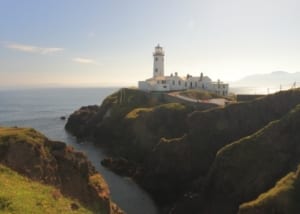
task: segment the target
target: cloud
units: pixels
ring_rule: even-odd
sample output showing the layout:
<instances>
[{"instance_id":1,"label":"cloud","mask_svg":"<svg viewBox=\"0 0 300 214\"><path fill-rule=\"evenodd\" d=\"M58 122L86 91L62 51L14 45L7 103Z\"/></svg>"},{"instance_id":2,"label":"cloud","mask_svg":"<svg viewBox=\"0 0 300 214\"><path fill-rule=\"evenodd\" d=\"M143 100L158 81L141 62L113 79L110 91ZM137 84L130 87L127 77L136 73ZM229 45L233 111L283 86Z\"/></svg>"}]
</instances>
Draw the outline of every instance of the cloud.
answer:
<instances>
[{"instance_id":1,"label":"cloud","mask_svg":"<svg viewBox=\"0 0 300 214\"><path fill-rule=\"evenodd\" d=\"M15 43L4 43L4 46L7 48L15 50L22 52L33 53L47 55L45 54L50 54L63 51L64 50L63 48L51 47L41 47L30 45L21 44Z\"/></svg>"},{"instance_id":2,"label":"cloud","mask_svg":"<svg viewBox=\"0 0 300 214\"><path fill-rule=\"evenodd\" d=\"M76 57L78 58L73 58L72 61L83 64L97 64L95 60L88 58Z\"/></svg>"}]
</instances>

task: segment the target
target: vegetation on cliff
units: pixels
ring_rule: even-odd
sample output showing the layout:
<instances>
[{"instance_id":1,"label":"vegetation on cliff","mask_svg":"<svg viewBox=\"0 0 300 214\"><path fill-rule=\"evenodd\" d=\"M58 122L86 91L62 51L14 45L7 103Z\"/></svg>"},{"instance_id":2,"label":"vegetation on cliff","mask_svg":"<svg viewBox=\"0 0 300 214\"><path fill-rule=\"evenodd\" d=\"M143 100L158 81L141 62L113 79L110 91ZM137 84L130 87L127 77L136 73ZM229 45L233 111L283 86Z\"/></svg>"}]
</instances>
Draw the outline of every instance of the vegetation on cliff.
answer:
<instances>
[{"instance_id":1,"label":"vegetation on cliff","mask_svg":"<svg viewBox=\"0 0 300 214\"><path fill-rule=\"evenodd\" d=\"M93 211L103 213L119 213L118 209L111 201L109 197L109 190L107 185L103 178L99 175L83 153L77 152L72 148L61 142L50 141L44 136L35 130L27 128L0 128L0 163L5 166L35 181L54 186L64 195L77 200L85 206ZM29 192L28 194L33 194Z\"/></svg>"},{"instance_id":2,"label":"vegetation on cliff","mask_svg":"<svg viewBox=\"0 0 300 214\"><path fill-rule=\"evenodd\" d=\"M155 147L160 140L166 138L177 138L182 136L188 131L187 127L186 119L189 113L199 109L207 109L215 106L182 102L177 103L166 94L162 93L151 93L133 89L121 89L121 90L107 97L103 102L101 106L84 107L73 113L69 118L66 129L78 137L84 137L91 138L97 143L109 147L112 152L117 156L134 161L138 169L130 175L156 196L158 191L162 192L162 198L166 199L164 188L171 188L172 185L157 185L157 188L153 188L152 182L148 182L148 176L145 177L145 173L152 164L150 160L152 154ZM173 189L169 197L176 197ZM178 191L183 190L178 187ZM107 163L113 162L109 161Z\"/></svg>"},{"instance_id":3,"label":"vegetation on cliff","mask_svg":"<svg viewBox=\"0 0 300 214\"><path fill-rule=\"evenodd\" d=\"M66 125L66 129L76 136L79 137L91 138L98 143L104 145L109 146L114 153L140 161L145 158L145 153L150 152L153 147L157 144L161 137L179 137L185 133L187 127L186 120L187 114L198 108L197 106L189 105L185 103L175 103L171 102L167 99L167 95L159 93L149 93L134 89L121 89L121 90L107 97L103 102L101 107L93 106L83 107L71 115ZM131 149L136 150L135 154L130 152Z\"/></svg>"},{"instance_id":4,"label":"vegetation on cliff","mask_svg":"<svg viewBox=\"0 0 300 214\"><path fill-rule=\"evenodd\" d=\"M252 201L244 203L245 204L240 205L238 214L249 214L253 213L260 214L271 213L294 214L298 214L300 210L300 206L299 202L300 198L300 171L299 166L296 171L288 174L277 182L275 186L266 192L260 195L259 197Z\"/></svg>"},{"instance_id":5,"label":"vegetation on cliff","mask_svg":"<svg viewBox=\"0 0 300 214\"><path fill-rule=\"evenodd\" d=\"M77 214L84 213L86 214L94 212L85 208L77 201L66 197L61 194L59 189L36 182L32 181L31 180L20 175L14 171L0 164L0 213L50 213L48 214L57 213L70 213Z\"/></svg>"},{"instance_id":6,"label":"vegetation on cliff","mask_svg":"<svg viewBox=\"0 0 300 214\"><path fill-rule=\"evenodd\" d=\"M270 123L262 129L252 135L243 138L226 146L219 151L210 172L206 189L207 200L212 206L207 209L211 212L236 213L239 205L252 199L274 186L277 181L290 172L296 169L300 161L300 136L299 132L300 122L300 104L289 113L279 120ZM283 181L279 182L277 188L282 187ZM276 188L268 193L269 196L276 191ZM296 213L300 212L299 208Z\"/></svg>"},{"instance_id":7,"label":"vegetation on cliff","mask_svg":"<svg viewBox=\"0 0 300 214\"><path fill-rule=\"evenodd\" d=\"M207 91L201 90L192 89L190 90L186 90L178 93L180 94L180 95L194 99L206 100L210 99L219 98L226 98L217 94L211 93Z\"/></svg>"},{"instance_id":8,"label":"vegetation on cliff","mask_svg":"<svg viewBox=\"0 0 300 214\"><path fill-rule=\"evenodd\" d=\"M105 165L134 178L160 202L164 204L177 200L176 204L172 209L172 213L221 213L234 213L238 211L238 206L242 203L252 200L275 185L277 181L288 173L294 170L299 163L297 154L298 148L296 144L299 137L295 128L300 120L297 106L300 102L300 89L284 91L247 102L231 104L223 108L204 109L183 103L170 104L161 94L149 93L127 89L123 89L104 100L102 106L90 110L92 116L86 121L80 110L71 115L66 128L77 136L76 129L83 130L88 127L90 131L82 132L84 137L92 137L95 142L108 146L117 156L121 156L119 166L116 160L105 160ZM246 143L257 139L264 143ZM126 174L126 166L129 169L130 173ZM121 97L127 101L120 102ZM196 208L191 211L188 207ZM82 120L81 124L75 122Z\"/></svg>"}]
</instances>

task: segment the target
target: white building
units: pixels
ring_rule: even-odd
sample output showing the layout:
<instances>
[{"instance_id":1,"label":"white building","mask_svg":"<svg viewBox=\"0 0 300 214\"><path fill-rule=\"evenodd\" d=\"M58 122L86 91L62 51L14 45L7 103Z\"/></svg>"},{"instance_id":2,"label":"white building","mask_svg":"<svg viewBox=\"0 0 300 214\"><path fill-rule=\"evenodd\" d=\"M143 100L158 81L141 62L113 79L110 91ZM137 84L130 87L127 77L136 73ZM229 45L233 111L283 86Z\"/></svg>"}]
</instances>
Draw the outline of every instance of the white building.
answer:
<instances>
[{"instance_id":1,"label":"white building","mask_svg":"<svg viewBox=\"0 0 300 214\"><path fill-rule=\"evenodd\" d=\"M174 75L166 76L164 74L164 53L163 48L157 45L153 54L154 59L153 68L153 77L148 79L144 81L139 81L138 86L140 90L149 91L170 91L192 89L200 89L215 93L220 95L227 96L228 94L229 85L218 80L217 82L213 82L209 77L205 76L204 77L202 72L199 77L194 77L188 74L186 77L179 77L176 71Z\"/></svg>"}]
</instances>

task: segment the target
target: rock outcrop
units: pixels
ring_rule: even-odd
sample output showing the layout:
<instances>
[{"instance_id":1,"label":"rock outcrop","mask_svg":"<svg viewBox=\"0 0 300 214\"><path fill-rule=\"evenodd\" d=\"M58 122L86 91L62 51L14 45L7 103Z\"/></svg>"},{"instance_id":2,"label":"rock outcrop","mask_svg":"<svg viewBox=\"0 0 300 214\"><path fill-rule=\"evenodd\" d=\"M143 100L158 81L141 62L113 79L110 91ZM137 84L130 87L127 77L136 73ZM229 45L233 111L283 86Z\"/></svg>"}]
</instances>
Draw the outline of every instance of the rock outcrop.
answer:
<instances>
[{"instance_id":1,"label":"rock outcrop","mask_svg":"<svg viewBox=\"0 0 300 214\"><path fill-rule=\"evenodd\" d=\"M68 146L64 143L51 141L33 129L21 128L0 128L0 163L24 175L33 180L52 185L60 189L61 193L78 200L89 208L101 213L117 213L119 212L115 205L111 202L108 187L101 175L97 173L95 169L83 153L74 151L73 148Z\"/></svg>"},{"instance_id":2,"label":"rock outcrop","mask_svg":"<svg viewBox=\"0 0 300 214\"><path fill-rule=\"evenodd\" d=\"M260 214L270 213L293 214L298 214L300 210L299 200L300 198L300 171L298 165L298 169L288 174L277 182L275 186L266 192L260 195L259 197L252 201L244 203L245 204L240 205L239 209L238 214L253 214L251 213Z\"/></svg>"},{"instance_id":3,"label":"rock outcrop","mask_svg":"<svg viewBox=\"0 0 300 214\"><path fill-rule=\"evenodd\" d=\"M217 154L208 177L208 181L205 188L206 201L205 212L212 213L236 213L240 204L249 201L253 199L274 186L277 181L292 171L296 170L300 160L300 135L299 131L300 123L300 104L281 119L270 123L262 129L252 135L245 137L222 148Z\"/></svg>"},{"instance_id":4,"label":"rock outcrop","mask_svg":"<svg viewBox=\"0 0 300 214\"><path fill-rule=\"evenodd\" d=\"M92 210L86 207L81 203L77 200L66 196L61 194L60 190L52 186L43 184L39 182L31 180L26 177L21 175L13 170L1 164L0 165L0 213L53 213L76 214L90 214L94 213Z\"/></svg>"},{"instance_id":5,"label":"rock outcrop","mask_svg":"<svg viewBox=\"0 0 300 214\"><path fill-rule=\"evenodd\" d=\"M198 106L191 106L184 103L169 103L159 94L147 93L128 89L124 89L106 98L101 107L93 109L87 117L82 109L71 115L65 128L77 136L92 138L95 142L107 146L119 159L106 161L108 166L132 177L155 197L157 201L164 205L176 202L169 211L173 213L236 213L240 204L255 199L260 194L274 186L277 181L288 173L294 170L299 163L295 153L298 149L296 142L298 138L295 129L291 130L299 119L296 106L300 103L300 89L284 91L248 102L231 104L223 108L204 109ZM249 136L255 136L258 130L276 143L265 140L268 144L254 147L250 159L256 163L255 167L245 160L251 150L235 149L237 150L228 150L238 143L231 143ZM267 164L258 165L262 161L268 163L276 159L274 168L266 168ZM253 180L245 178L240 180L238 176L243 176L243 173ZM81 131L88 127L87 131L76 133L78 126ZM76 117L82 122L78 124L74 122ZM223 155L226 151L233 151L230 155ZM271 150L277 157L269 156ZM254 179L258 172L260 179ZM287 140L292 144L283 144ZM251 169L248 173L247 168Z\"/></svg>"}]
</instances>

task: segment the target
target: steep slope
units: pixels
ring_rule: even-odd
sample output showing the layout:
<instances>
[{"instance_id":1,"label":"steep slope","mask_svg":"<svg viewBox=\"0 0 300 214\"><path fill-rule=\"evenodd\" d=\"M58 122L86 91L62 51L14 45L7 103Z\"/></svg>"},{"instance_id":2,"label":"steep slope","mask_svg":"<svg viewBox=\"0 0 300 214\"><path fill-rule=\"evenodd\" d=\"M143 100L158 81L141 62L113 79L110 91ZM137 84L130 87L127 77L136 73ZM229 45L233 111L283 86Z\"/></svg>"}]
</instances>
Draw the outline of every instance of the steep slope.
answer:
<instances>
[{"instance_id":1,"label":"steep slope","mask_svg":"<svg viewBox=\"0 0 300 214\"><path fill-rule=\"evenodd\" d=\"M300 211L300 207L299 203L300 197L300 170L299 165L297 171L290 173L278 181L275 186L266 192L262 194L256 199L252 201L242 204L239 208L238 214L250 214L254 213L259 214L271 213L292 214L298 214Z\"/></svg>"},{"instance_id":2,"label":"steep slope","mask_svg":"<svg viewBox=\"0 0 300 214\"><path fill-rule=\"evenodd\" d=\"M169 139L166 144L161 143L156 147L155 154L152 155L153 159L152 165L159 167L160 171L170 172L170 162L173 167L177 165L176 171L183 172L195 178L202 175L203 176L207 173L213 161L218 150L228 144L243 137L251 134L262 128L270 122L279 119L287 113L300 102L300 89L281 92L271 95L249 102L239 103L230 105L224 108L219 108L206 111L196 111L190 114L187 119L188 129L187 133L179 139ZM174 149L179 146L181 153L186 154L184 157L175 155L179 150Z\"/></svg>"},{"instance_id":3,"label":"steep slope","mask_svg":"<svg viewBox=\"0 0 300 214\"><path fill-rule=\"evenodd\" d=\"M101 106L89 106L83 107L73 113L69 118L65 128L71 133L77 137L81 138L95 138L99 137L99 139L95 139L100 143L112 143L116 137L119 142L119 133L124 127L122 121L127 118L125 116L136 109L148 108L157 107L160 105L177 102L181 99L174 99L166 94L162 93L151 93L142 91L135 89L124 88L106 98L103 102ZM186 102L183 99L181 105L183 105L191 111L199 109L203 110L215 107L215 105L194 104Z\"/></svg>"},{"instance_id":4,"label":"steep slope","mask_svg":"<svg viewBox=\"0 0 300 214\"><path fill-rule=\"evenodd\" d=\"M150 107L157 105L166 103L163 97L158 94L153 96L148 93L134 89L122 89L106 98L103 102L101 106L91 106L83 107L77 111L74 112L69 118L65 128L74 135L78 137L92 137L100 129L104 130L102 134L104 139L106 133L107 135L111 134L111 130L106 130L108 126L115 122L114 126L128 113L135 108ZM109 134L104 132L109 131Z\"/></svg>"},{"instance_id":5,"label":"steep slope","mask_svg":"<svg viewBox=\"0 0 300 214\"><path fill-rule=\"evenodd\" d=\"M267 96L250 102L239 103L230 105L224 108L220 108L204 111L196 111L188 115L186 120L187 126L187 132L182 137L171 139L161 139L147 160L147 169L144 173L143 185L156 195L160 195L166 199L171 195L176 196L183 195L181 190L198 194L201 190L203 185L203 181L207 174L215 158L217 151L228 144L243 137L254 133L265 126L271 121L279 119L287 113L300 102L300 90L294 90L286 91ZM174 200L172 197L168 202Z\"/></svg>"},{"instance_id":6,"label":"steep slope","mask_svg":"<svg viewBox=\"0 0 300 214\"><path fill-rule=\"evenodd\" d=\"M203 211L210 213L236 213L239 205L255 198L260 194L274 186L277 181L291 171L295 170L300 162L300 135L299 131L300 123L300 104L297 107L281 119L273 122L254 134L226 146L219 151L210 172L204 193L206 196L206 204Z\"/></svg>"},{"instance_id":7,"label":"steep slope","mask_svg":"<svg viewBox=\"0 0 300 214\"><path fill-rule=\"evenodd\" d=\"M109 197L109 190L107 185L103 178L99 175L83 153L77 152L63 143L59 142L54 142L49 140L41 134L32 129L22 128L0 128L0 163L26 176L31 179L55 186L65 195L76 199L86 206L101 213L114 213L115 206L111 201Z\"/></svg>"},{"instance_id":8,"label":"steep slope","mask_svg":"<svg viewBox=\"0 0 300 214\"><path fill-rule=\"evenodd\" d=\"M34 182L22 176L10 169L0 164L0 212L3 213L60 213L86 214L93 213L92 211L85 208L78 202L62 195L59 190L53 187Z\"/></svg>"},{"instance_id":9,"label":"steep slope","mask_svg":"<svg viewBox=\"0 0 300 214\"><path fill-rule=\"evenodd\" d=\"M144 158L145 154L151 152L153 146L157 144L161 137L173 138L182 136L187 130L186 118L189 113L197 109L207 109L216 105L189 104L183 101L182 103L174 103L168 95L163 93L150 93L134 89L121 89L121 90L107 97L103 102L101 106L93 106L83 107L70 116L66 125L67 130L79 138L90 138L99 144L110 147L115 154L139 161ZM138 150L133 154L131 150Z\"/></svg>"},{"instance_id":10,"label":"steep slope","mask_svg":"<svg viewBox=\"0 0 300 214\"><path fill-rule=\"evenodd\" d=\"M147 171L153 167L152 162L153 149L160 140L166 138L177 138L183 136L188 130L186 121L187 115L195 110L201 110L215 107L215 105L211 105L195 103L189 103L185 101L178 103L172 101L180 101L180 99L176 100L164 93L153 93L145 92L134 89L123 89L113 94L105 99L100 107L96 106L84 107L73 113L69 118L66 129L77 137L85 137L93 139L93 141L107 147L116 156L122 157L118 165L116 160L105 160L103 164L123 174L126 172L126 158L130 161L128 173L127 175L132 177L150 192L158 198L159 194L164 201L167 197L165 193L168 192L169 196L173 198L177 196L172 185L166 185L166 176L161 178L148 175ZM179 193L183 190L184 186L177 188ZM136 170L132 170L132 165L136 165ZM168 178L170 184L173 183Z\"/></svg>"},{"instance_id":11,"label":"steep slope","mask_svg":"<svg viewBox=\"0 0 300 214\"><path fill-rule=\"evenodd\" d=\"M105 164L122 172L122 174L126 174L126 166L130 169L128 175L135 178L142 186L154 195L157 200L163 204L173 202L186 191L196 192L197 194L202 191L203 182L215 158L217 151L228 144L241 138L252 134L274 120L278 120L286 114L300 102L300 89L284 91L248 102L232 104L222 108L216 108L208 110L184 104L171 104L160 94L152 94L130 89L124 89L108 97L100 107L83 108L71 115L66 128L78 137L90 137L99 144L109 145L110 150L117 156L121 156L120 165L115 161L105 161ZM137 166L135 171L133 166ZM174 105L175 108L169 108Z\"/></svg>"}]
</instances>

